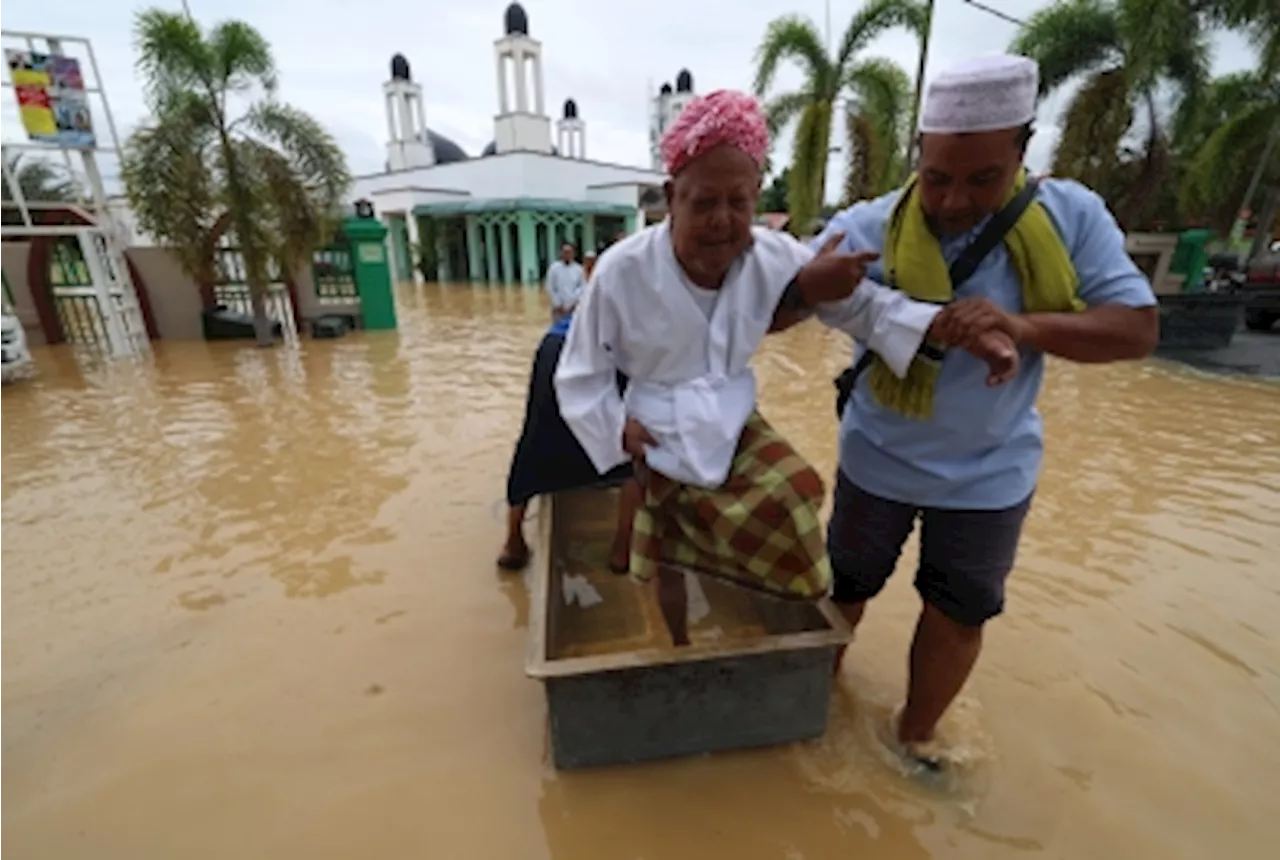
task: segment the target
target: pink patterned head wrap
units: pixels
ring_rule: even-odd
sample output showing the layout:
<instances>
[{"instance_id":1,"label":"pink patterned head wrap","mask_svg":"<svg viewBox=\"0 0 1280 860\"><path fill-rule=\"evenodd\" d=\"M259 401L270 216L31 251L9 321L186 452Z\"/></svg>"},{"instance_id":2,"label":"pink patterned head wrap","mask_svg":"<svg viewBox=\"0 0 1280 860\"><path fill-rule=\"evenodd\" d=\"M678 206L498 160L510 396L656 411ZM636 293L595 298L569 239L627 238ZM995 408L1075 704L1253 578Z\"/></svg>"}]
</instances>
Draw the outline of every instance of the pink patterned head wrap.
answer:
<instances>
[{"instance_id":1,"label":"pink patterned head wrap","mask_svg":"<svg viewBox=\"0 0 1280 860\"><path fill-rule=\"evenodd\" d=\"M744 93L731 90L719 90L690 101L663 136L660 149L668 173L673 176L698 157L718 145L727 144L743 151L759 166L763 167L769 145L769 135L764 115L756 99Z\"/></svg>"}]
</instances>

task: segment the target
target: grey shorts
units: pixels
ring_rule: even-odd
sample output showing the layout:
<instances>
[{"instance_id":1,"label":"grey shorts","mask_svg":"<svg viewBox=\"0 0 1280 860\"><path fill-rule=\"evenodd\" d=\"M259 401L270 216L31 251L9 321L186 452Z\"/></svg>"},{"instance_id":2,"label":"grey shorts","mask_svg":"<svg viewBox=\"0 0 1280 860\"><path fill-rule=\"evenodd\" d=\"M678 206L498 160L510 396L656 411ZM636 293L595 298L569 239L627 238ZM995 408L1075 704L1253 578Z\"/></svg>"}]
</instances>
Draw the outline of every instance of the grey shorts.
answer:
<instances>
[{"instance_id":1,"label":"grey shorts","mask_svg":"<svg viewBox=\"0 0 1280 860\"><path fill-rule=\"evenodd\" d=\"M834 577L832 601L845 604L867 601L881 591L891 575L918 515L922 522L920 560L914 584L922 599L959 624L976 627L1000 613L1004 607L1005 582L1013 567L1022 526L1031 504L1031 497L1010 508L998 510L960 510L924 508L880 498L857 487L837 469L833 511L828 527L828 549Z\"/></svg>"}]
</instances>

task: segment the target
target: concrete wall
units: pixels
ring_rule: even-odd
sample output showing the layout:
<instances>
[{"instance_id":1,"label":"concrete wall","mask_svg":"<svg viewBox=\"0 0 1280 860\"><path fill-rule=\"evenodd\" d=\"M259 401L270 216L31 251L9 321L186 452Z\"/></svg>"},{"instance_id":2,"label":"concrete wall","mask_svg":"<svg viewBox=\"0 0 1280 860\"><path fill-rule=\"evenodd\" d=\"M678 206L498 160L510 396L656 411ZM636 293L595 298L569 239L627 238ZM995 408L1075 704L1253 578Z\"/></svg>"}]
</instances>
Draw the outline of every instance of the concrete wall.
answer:
<instances>
[{"instance_id":1,"label":"concrete wall","mask_svg":"<svg viewBox=\"0 0 1280 860\"><path fill-rule=\"evenodd\" d=\"M202 302L196 283L182 268L176 257L168 249L152 246L128 247L126 254L146 286L159 338L171 340L198 340L203 337L201 321ZM35 307L28 278L29 244L24 241L4 241L2 245L3 271L14 298L15 312L23 324L29 344L42 346L46 341ZM311 320L325 313L336 313L359 316L359 305L322 305L317 301L310 269L306 267L295 275L299 314L303 320Z\"/></svg>"},{"instance_id":2,"label":"concrete wall","mask_svg":"<svg viewBox=\"0 0 1280 860\"><path fill-rule=\"evenodd\" d=\"M197 285L182 269L176 257L165 248L155 247L130 247L126 252L147 288L158 333L161 339L189 340L202 338L201 319L202 304Z\"/></svg>"},{"instance_id":3,"label":"concrete wall","mask_svg":"<svg viewBox=\"0 0 1280 860\"><path fill-rule=\"evenodd\" d=\"M43 345L46 341L32 297L28 276L29 244L24 241L5 241L0 244L0 257L2 261L4 277L8 284L13 297L15 314L23 325L28 345Z\"/></svg>"},{"instance_id":4,"label":"concrete wall","mask_svg":"<svg viewBox=\"0 0 1280 860\"><path fill-rule=\"evenodd\" d=\"M1170 277L1169 269L1179 236L1172 234L1142 233L1126 233L1125 250L1148 276L1156 295L1176 294L1180 291L1182 278L1180 276Z\"/></svg>"}]
</instances>

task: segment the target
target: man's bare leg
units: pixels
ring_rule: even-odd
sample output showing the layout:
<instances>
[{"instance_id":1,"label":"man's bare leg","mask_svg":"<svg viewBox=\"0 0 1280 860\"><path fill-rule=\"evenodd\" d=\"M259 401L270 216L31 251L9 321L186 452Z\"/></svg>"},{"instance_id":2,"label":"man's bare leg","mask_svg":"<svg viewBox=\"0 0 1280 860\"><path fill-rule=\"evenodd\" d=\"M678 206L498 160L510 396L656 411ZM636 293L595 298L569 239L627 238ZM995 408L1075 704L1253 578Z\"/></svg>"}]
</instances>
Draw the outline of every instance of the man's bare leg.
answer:
<instances>
[{"instance_id":1,"label":"man's bare leg","mask_svg":"<svg viewBox=\"0 0 1280 860\"><path fill-rule=\"evenodd\" d=\"M920 616L910 651L909 668L910 674L907 701L898 725L898 740L903 743L922 743L932 740L936 725L960 691L971 672L981 649L983 627L960 625L926 603Z\"/></svg>"},{"instance_id":2,"label":"man's bare leg","mask_svg":"<svg viewBox=\"0 0 1280 860\"><path fill-rule=\"evenodd\" d=\"M630 563L631 538L635 514L641 499L641 486L633 478L622 485L619 492L618 515L614 539L609 558L610 569L616 573L624 573L629 569Z\"/></svg>"},{"instance_id":3,"label":"man's bare leg","mask_svg":"<svg viewBox=\"0 0 1280 860\"><path fill-rule=\"evenodd\" d=\"M507 521L507 535L500 555L497 562L498 566L507 570L516 570L523 569L528 563L530 555L530 550L523 533L523 524L526 513L527 503L509 507Z\"/></svg>"},{"instance_id":4,"label":"man's bare leg","mask_svg":"<svg viewBox=\"0 0 1280 860\"><path fill-rule=\"evenodd\" d=\"M657 578L657 592L659 605L675 646L689 645L687 626L687 596L684 572L664 567L659 570Z\"/></svg>"}]
</instances>

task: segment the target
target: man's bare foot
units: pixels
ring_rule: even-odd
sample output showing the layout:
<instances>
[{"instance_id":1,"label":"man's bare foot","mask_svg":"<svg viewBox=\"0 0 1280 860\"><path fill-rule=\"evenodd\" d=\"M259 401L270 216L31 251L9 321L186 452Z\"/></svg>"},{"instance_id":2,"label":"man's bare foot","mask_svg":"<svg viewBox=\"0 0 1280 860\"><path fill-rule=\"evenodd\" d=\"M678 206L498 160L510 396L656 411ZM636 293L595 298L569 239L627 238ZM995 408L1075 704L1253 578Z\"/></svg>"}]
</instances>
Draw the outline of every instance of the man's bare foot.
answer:
<instances>
[{"instance_id":1,"label":"man's bare foot","mask_svg":"<svg viewBox=\"0 0 1280 860\"><path fill-rule=\"evenodd\" d=\"M521 541L517 543L509 542L505 544L500 555L497 560L498 567L504 570L513 571L522 570L528 565L531 553L527 543Z\"/></svg>"},{"instance_id":2,"label":"man's bare foot","mask_svg":"<svg viewBox=\"0 0 1280 860\"><path fill-rule=\"evenodd\" d=\"M891 727L901 753L904 757L927 770L935 773L943 770L946 765L946 756L944 748L934 739L932 731L926 736L919 732L904 731L903 720L904 706L899 706L891 716Z\"/></svg>"},{"instance_id":3,"label":"man's bare foot","mask_svg":"<svg viewBox=\"0 0 1280 860\"><path fill-rule=\"evenodd\" d=\"M621 549L615 548L610 551L608 562L609 571L619 575L625 575L629 572L630 564L630 554L629 547L625 547Z\"/></svg>"}]
</instances>

